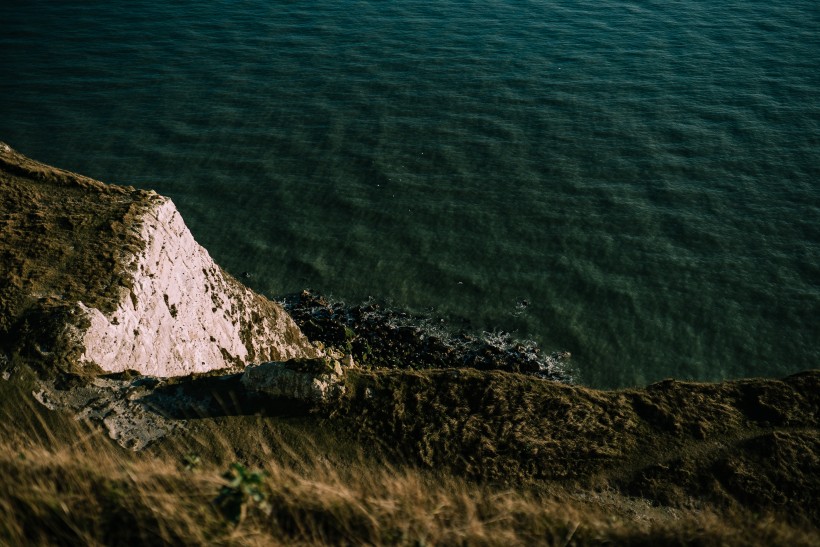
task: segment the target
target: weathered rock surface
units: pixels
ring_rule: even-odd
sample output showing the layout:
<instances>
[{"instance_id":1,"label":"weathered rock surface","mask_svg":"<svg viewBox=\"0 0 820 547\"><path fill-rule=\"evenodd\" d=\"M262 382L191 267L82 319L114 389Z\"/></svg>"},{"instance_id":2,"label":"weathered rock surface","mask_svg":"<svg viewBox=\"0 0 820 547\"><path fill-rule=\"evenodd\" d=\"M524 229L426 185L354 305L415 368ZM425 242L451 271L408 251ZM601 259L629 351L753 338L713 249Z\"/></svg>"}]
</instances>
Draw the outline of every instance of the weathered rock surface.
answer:
<instances>
[{"instance_id":1,"label":"weathered rock surface","mask_svg":"<svg viewBox=\"0 0 820 547\"><path fill-rule=\"evenodd\" d=\"M70 389L55 389L55 385L45 382L32 394L38 402L51 410L69 411L79 420L87 420L102 427L110 438L126 449L138 451L184 427L184 422L170 419L163 412L162 403L170 404L165 400L155 403L158 397L153 394L155 390L163 386L164 379L148 377L139 377L131 380L113 377L96 377L84 385L76 386ZM191 402L181 395L177 395L172 402L178 407Z\"/></svg>"},{"instance_id":2,"label":"weathered rock surface","mask_svg":"<svg viewBox=\"0 0 820 547\"><path fill-rule=\"evenodd\" d=\"M280 306L244 287L215 264L206 250L196 243L171 200L150 192L112 186L35 162L0 144L0 338L4 351L54 362L65 370L118 372L132 369L142 374L169 377L244 366L250 363L317 357L320 353Z\"/></svg>"},{"instance_id":3,"label":"weathered rock surface","mask_svg":"<svg viewBox=\"0 0 820 547\"><path fill-rule=\"evenodd\" d=\"M344 372L339 361L328 358L319 358L310 360L266 363L246 368L241 381L246 390L261 392L273 397L281 397L294 399L307 403L325 403L345 393Z\"/></svg>"},{"instance_id":4,"label":"weathered rock surface","mask_svg":"<svg viewBox=\"0 0 820 547\"><path fill-rule=\"evenodd\" d=\"M144 249L133 257L129 268L133 273L133 286L129 291L123 290L119 304L113 312L106 314L97 309L78 304L90 319L90 326L83 334L84 353L80 360L92 361L105 370L116 372L130 369L157 376L173 376L204 372L263 360L286 359L315 355L315 351L306 341L288 315L275 304L249 290L221 271L204 248L198 245L172 202L162 197L143 214L140 237L146 244Z\"/></svg>"}]
</instances>

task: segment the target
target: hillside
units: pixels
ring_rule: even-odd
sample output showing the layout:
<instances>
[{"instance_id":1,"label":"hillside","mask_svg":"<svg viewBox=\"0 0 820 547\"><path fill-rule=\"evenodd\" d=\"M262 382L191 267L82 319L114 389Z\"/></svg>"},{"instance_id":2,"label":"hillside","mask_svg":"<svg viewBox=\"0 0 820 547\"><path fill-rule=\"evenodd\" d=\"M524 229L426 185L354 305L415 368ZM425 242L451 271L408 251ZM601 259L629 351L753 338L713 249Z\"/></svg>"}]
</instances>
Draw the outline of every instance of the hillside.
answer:
<instances>
[{"instance_id":1,"label":"hillside","mask_svg":"<svg viewBox=\"0 0 820 547\"><path fill-rule=\"evenodd\" d=\"M288 303L293 319L279 304L254 294L216 266L195 242L168 200L150 192L112 186L34 162L0 144L0 471L0 544L175 544L198 545L340 544L816 545L820 539L820 371L807 371L782 379L750 379L710 384L669 380L638 389L600 391L566 383L561 354L541 357L535 348L495 345L470 339L457 348L406 326L366 318L362 310L345 310L346 323L333 319L334 308L308 292L300 296L316 314Z\"/></svg>"}]
</instances>

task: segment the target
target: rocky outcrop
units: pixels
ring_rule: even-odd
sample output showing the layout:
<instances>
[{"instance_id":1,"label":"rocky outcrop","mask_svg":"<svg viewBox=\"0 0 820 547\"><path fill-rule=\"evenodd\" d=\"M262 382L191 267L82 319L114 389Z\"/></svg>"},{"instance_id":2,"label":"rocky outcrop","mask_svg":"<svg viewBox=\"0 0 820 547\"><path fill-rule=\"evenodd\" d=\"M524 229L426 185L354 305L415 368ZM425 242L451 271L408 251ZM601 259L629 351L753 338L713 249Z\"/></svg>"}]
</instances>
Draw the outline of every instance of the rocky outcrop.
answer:
<instances>
[{"instance_id":1,"label":"rocky outcrop","mask_svg":"<svg viewBox=\"0 0 820 547\"><path fill-rule=\"evenodd\" d=\"M309 344L287 314L274 303L254 293L226 274L215 264L206 250L196 243L173 203L162 197L142 214L140 236L145 243L144 249L133 257L127 267L133 274L132 288L122 290L118 306L108 314L79 302L80 307L90 320L90 325L82 334L84 351L80 361L93 361L106 371L118 372L130 369L156 376L178 376L275 359L282 360L316 355L315 349Z\"/></svg>"},{"instance_id":2,"label":"rocky outcrop","mask_svg":"<svg viewBox=\"0 0 820 547\"><path fill-rule=\"evenodd\" d=\"M326 403L345 393L344 374L340 361L328 358L319 358L305 361L294 360L287 362L274 362L248 367L243 374L241 381L243 386L249 391L261 392L269 396L293 399L309 404ZM348 365L352 365L351 359Z\"/></svg>"},{"instance_id":3,"label":"rocky outcrop","mask_svg":"<svg viewBox=\"0 0 820 547\"><path fill-rule=\"evenodd\" d=\"M357 305L349 305L342 302L332 302L321 295L307 289L299 293L285 296L283 305L303 331L310 339L338 352L351 355L355 362L366 368L407 370L444 369L461 369L498 370L521 373L544 379L573 384L573 372L569 352L543 353L534 342L516 340L509 333L487 332L479 334L451 329L445 319L421 316L372 301Z\"/></svg>"},{"instance_id":4,"label":"rocky outcrop","mask_svg":"<svg viewBox=\"0 0 820 547\"><path fill-rule=\"evenodd\" d=\"M321 354L280 306L246 288L216 265L206 250L197 244L171 200L151 192L113 186L34 162L0 142L0 350L56 364L64 370L121 372L130 369L149 376L170 377L245 366L251 363L317 357Z\"/></svg>"}]
</instances>

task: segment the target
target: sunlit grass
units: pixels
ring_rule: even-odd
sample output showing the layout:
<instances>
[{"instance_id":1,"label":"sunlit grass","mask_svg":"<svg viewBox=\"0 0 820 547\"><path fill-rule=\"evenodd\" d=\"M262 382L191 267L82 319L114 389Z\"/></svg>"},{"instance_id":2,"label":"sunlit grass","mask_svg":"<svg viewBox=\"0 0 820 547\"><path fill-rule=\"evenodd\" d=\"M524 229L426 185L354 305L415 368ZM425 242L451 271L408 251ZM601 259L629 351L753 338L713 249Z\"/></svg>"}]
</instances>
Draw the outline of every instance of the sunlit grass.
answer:
<instances>
[{"instance_id":1,"label":"sunlit grass","mask_svg":"<svg viewBox=\"0 0 820 547\"><path fill-rule=\"evenodd\" d=\"M208 459L192 457L183 443L157 454L124 452L91 426L51 413L28 401L13 418L5 415L0 426L0 545L163 545L390 544L415 545L572 545L617 544L780 545L812 544L812 536L769 519L758 520L750 514L719 514L707 511L670 511L608 491L579 493L557 488L506 488L476 483L450 474L391 464L361 454L353 458L341 458L304 438L297 451L281 438L264 437L269 458L253 470L265 474L260 487L266 507L246 498L241 517L231 521L213 502L226 482L222 475L236 452L225 438L211 440L222 452Z\"/></svg>"}]
</instances>

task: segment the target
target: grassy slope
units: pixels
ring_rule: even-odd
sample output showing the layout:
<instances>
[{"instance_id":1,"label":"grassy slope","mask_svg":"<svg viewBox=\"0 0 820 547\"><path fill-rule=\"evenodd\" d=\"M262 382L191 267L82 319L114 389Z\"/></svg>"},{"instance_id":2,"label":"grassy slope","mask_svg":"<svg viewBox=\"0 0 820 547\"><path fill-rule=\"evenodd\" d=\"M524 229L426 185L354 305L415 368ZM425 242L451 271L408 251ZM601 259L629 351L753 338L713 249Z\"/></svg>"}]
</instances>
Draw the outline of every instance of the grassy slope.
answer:
<instances>
[{"instance_id":1,"label":"grassy slope","mask_svg":"<svg viewBox=\"0 0 820 547\"><path fill-rule=\"evenodd\" d=\"M407 456L429 468L445 468L461 476L496 483L526 485L548 482L589 489L609 488L674 508L708 507L778 513L790 521L815 526L820 524L820 437L817 418L820 407L820 373L802 373L783 380L750 380L712 384L662 382L646 389L609 392L534 380L521 375L463 370L416 373L361 372L351 379L352 389L341 408L335 410L364 443L382 442L389 450Z\"/></svg>"},{"instance_id":2,"label":"grassy slope","mask_svg":"<svg viewBox=\"0 0 820 547\"><path fill-rule=\"evenodd\" d=\"M243 545L347 543L358 544L447 544L498 545L502 544L593 545L612 542L627 545L810 545L817 541L816 528L791 522L778 515L760 516L748 510L720 508L707 502L699 509L675 508L624 495L613 488L582 488L550 481L513 485L471 480L443 465L434 470L422 465L399 464L366 444L354 444L338 418L248 416L201 420L191 436L138 455L118 449L97 431L37 405L12 382L0 383L0 474L0 543L15 545L46 544L128 544ZM221 485L220 472L237 459L254 460L269 474L264 484L273 511L268 515L251 505L239 526L231 525L211 504ZM199 442L211 448L195 469L183 468L184 455Z\"/></svg>"}]
</instances>

